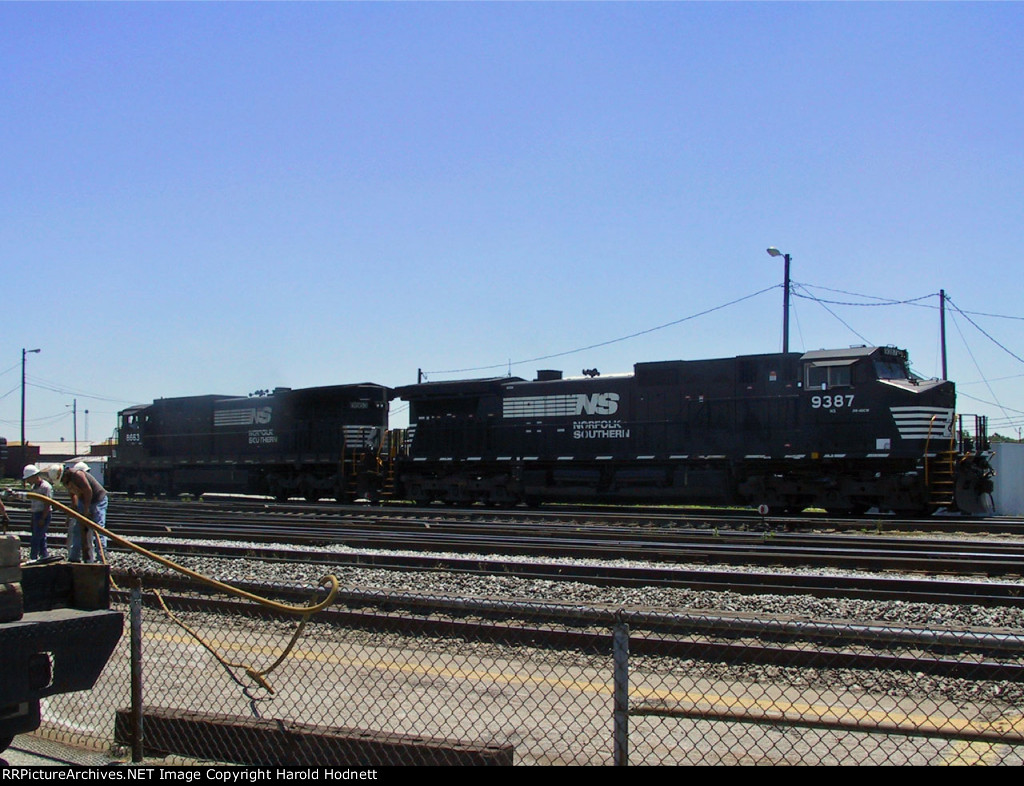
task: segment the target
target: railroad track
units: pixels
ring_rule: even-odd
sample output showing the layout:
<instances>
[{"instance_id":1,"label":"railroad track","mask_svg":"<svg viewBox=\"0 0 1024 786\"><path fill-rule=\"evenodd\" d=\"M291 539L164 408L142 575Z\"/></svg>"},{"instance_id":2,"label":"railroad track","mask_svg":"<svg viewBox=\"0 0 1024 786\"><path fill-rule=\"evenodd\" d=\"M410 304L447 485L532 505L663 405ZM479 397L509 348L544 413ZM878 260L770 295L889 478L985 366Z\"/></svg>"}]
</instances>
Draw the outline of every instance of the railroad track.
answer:
<instances>
[{"instance_id":1,"label":"railroad track","mask_svg":"<svg viewBox=\"0 0 1024 786\"><path fill-rule=\"evenodd\" d=\"M335 546L363 553L345 558L352 564L413 569L445 563L460 571L470 564L507 574L529 570L521 564L511 567L508 558L519 556L560 560L558 576L590 581L626 581L615 577L620 562L827 569L956 576L1019 578L1024 575L1024 540L967 540L817 533L751 532L728 529L697 529L685 526L624 526L581 519L562 520L504 519L427 516L407 512L397 517L390 512L355 508L331 512L321 508L306 513L273 509L239 512L234 505L130 505L108 516L108 527L129 538L159 538L174 542L213 540L252 543L251 547L226 544L212 547L227 555L249 555L258 547L265 558L322 561L324 548ZM667 582L656 570L629 569L634 581ZM301 557L291 548L282 556L274 556L269 543L291 544L307 550ZM197 553L198 545L160 546L164 552ZM819 592L842 583L839 578L819 578ZM568 560L599 560L603 565L588 568ZM708 574L703 571L689 580L704 586ZM777 584L765 576L757 584L765 589ZM396 552L425 553L421 559L399 556ZM1010 583L1003 594L1008 597L1017 585ZM54 546L61 542L61 535L54 535ZM940 592L950 592L946 582Z\"/></svg>"},{"instance_id":2,"label":"railroad track","mask_svg":"<svg viewBox=\"0 0 1024 786\"><path fill-rule=\"evenodd\" d=\"M672 565L587 563L576 560L543 560L478 557L438 553L420 554L379 551L327 552L321 549L181 542L140 543L172 561L195 557L225 560L248 560L317 566L327 573L358 569L378 569L483 576L495 575L548 582L576 582L608 587L637 587L760 594L798 595L869 600L1018 607L1024 607L1024 583L971 579L910 577L905 575L822 575L776 571L692 569ZM117 552L110 557L116 566Z\"/></svg>"},{"instance_id":3,"label":"railroad track","mask_svg":"<svg viewBox=\"0 0 1024 786\"><path fill-rule=\"evenodd\" d=\"M756 511L745 509L674 507L573 506L561 505L530 509L502 509L477 506L462 508L439 505L420 507L397 503L374 506L327 503L277 502L264 499L223 495L208 495L200 500L127 497L114 493L110 514L116 516L131 511L131 515L146 518L200 517L229 513L248 515L280 516L289 520L301 518L360 518L383 515L393 519L403 518L498 522L529 520L552 523L579 521L624 526L723 528L760 531L765 528L792 531L849 531L990 534L1024 534L1024 518L995 516L977 517L942 513L926 518L902 519L889 514L837 517L807 513L785 516L760 516Z\"/></svg>"},{"instance_id":4,"label":"railroad track","mask_svg":"<svg viewBox=\"0 0 1024 786\"><path fill-rule=\"evenodd\" d=\"M1024 637L968 632L934 631L926 628L870 625L836 627L835 623L798 619L755 620L749 617L707 613L696 615L662 615L648 612L625 614L612 609L586 611L549 604L538 614L536 603L530 605L527 619L525 606L512 603L405 595L398 601L392 593L340 592L334 605L316 615L315 623L432 637L467 637L495 644L577 649L594 653L611 652L611 627L623 622L630 626L630 654L694 658L745 665L910 671L941 677L1024 681ZM153 608L164 606L172 610L293 620L252 602L211 598L196 594L194 585L172 576L137 575L116 577L126 581L140 581L149 589L160 589L162 602L144 596L143 602ZM310 601L310 589L249 583L239 587L257 595L299 605ZM130 592L117 589L114 599L127 604ZM921 659L922 649L943 655ZM788 643L795 640L805 643L797 646ZM590 626L580 630L581 620Z\"/></svg>"},{"instance_id":5,"label":"railroad track","mask_svg":"<svg viewBox=\"0 0 1024 786\"><path fill-rule=\"evenodd\" d=\"M228 518L218 515L206 521L110 522L110 526L127 535L160 535L181 539L230 539L257 543L280 542L311 546L339 546L367 550L399 550L605 560L633 560L641 562L832 568L836 569L927 573L941 575L1024 576L1024 542L941 540L874 536L806 534L677 528L627 528L598 524L537 522L467 522L409 517L371 516L289 521L256 517Z\"/></svg>"},{"instance_id":6,"label":"railroad track","mask_svg":"<svg viewBox=\"0 0 1024 786\"><path fill-rule=\"evenodd\" d=\"M813 531L819 530L885 533L896 532L987 534L1024 534L1024 519L1009 517L971 517L953 514L914 519L903 519L887 514L841 517L830 517L809 513L787 516L760 516L756 511L740 509L595 506L549 506L544 508L507 510L482 507L459 508L443 506L416 507L405 504L386 504L379 506L299 503L295 501L280 503L250 498L210 495L200 501L121 499L127 506L169 511L179 511L181 515L196 515L196 508L214 508L222 512L232 511L245 515L257 513L268 516L282 516L293 521L298 518L364 518L368 516L384 516L390 519L427 519L506 523L526 519L549 524L583 522L632 527L680 527L714 529Z\"/></svg>"}]
</instances>

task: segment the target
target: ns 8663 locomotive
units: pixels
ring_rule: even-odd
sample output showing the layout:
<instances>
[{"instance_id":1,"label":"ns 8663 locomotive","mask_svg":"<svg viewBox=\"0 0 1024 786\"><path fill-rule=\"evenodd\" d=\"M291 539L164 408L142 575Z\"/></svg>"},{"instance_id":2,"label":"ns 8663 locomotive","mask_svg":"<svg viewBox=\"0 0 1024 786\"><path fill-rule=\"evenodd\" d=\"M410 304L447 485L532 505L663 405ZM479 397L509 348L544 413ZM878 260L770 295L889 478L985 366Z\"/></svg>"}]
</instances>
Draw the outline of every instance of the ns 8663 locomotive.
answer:
<instances>
[{"instance_id":1,"label":"ns 8663 locomotive","mask_svg":"<svg viewBox=\"0 0 1024 786\"><path fill-rule=\"evenodd\" d=\"M107 486L112 490L151 495L214 492L268 495L281 500L298 495L312 501L325 497L346 501L368 493L364 485L376 475L377 454L387 425L392 390L382 385L369 383L298 389L279 388L270 393L246 397L210 395L160 399L119 412L117 449L107 465Z\"/></svg>"},{"instance_id":2,"label":"ns 8663 locomotive","mask_svg":"<svg viewBox=\"0 0 1024 786\"><path fill-rule=\"evenodd\" d=\"M872 508L917 514L945 509L982 513L990 502L992 485L985 420L977 416L972 424L955 417L955 389L952 381L919 379L909 371L907 352L893 347L862 347L829 351L758 355L708 360L637 363L632 374L601 376L595 371L570 380L557 371L542 371L534 381L508 377L418 384L395 389L410 405L410 447L398 470L398 495L421 502L513 504L557 501L660 502L770 506L774 510L796 511L816 506L834 513L860 513Z\"/></svg>"}]
</instances>

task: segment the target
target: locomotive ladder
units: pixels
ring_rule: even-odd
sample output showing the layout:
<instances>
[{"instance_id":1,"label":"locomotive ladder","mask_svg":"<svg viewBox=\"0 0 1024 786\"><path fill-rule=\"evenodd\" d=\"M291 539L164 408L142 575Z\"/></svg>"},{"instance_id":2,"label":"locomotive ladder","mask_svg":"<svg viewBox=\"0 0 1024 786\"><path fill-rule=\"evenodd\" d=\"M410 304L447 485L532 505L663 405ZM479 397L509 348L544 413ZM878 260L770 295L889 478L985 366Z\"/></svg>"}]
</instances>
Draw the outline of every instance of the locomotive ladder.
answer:
<instances>
[{"instance_id":1,"label":"locomotive ladder","mask_svg":"<svg viewBox=\"0 0 1024 786\"><path fill-rule=\"evenodd\" d=\"M387 460L385 470L382 475L381 486L379 491L381 499L393 499L395 491L395 483L394 460Z\"/></svg>"},{"instance_id":2,"label":"locomotive ladder","mask_svg":"<svg viewBox=\"0 0 1024 786\"><path fill-rule=\"evenodd\" d=\"M379 476L379 483L376 489L377 496L382 499L390 499L394 497L396 481L395 474L395 461L401 448L404 431L398 430L386 431L383 440L375 455L367 451L361 452L353 448L351 465L354 469L347 481L346 487L351 497L355 497L359 493L360 469L368 455L374 455L376 470Z\"/></svg>"},{"instance_id":3,"label":"locomotive ladder","mask_svg":"<svg viewBox=\"0 0 1024 786\"><path fill-rule=\"evenodd\" d=\"M951 435L949 449L937 451L934 456L930 456L929 452L933 426L938 416L933 416L929 424L929 430L924 453L924 464L925 482L929 497L929 505L937 507L953 507L955 503L955 481L956 453Z\"/></svg>"},{"instance_id":4,"label":"locomotive ladder","mask_svg":"<svg viewBox=\"0 0 1024 786\"><path fill-rule=\"evenodd\" d=\"M397 460L407 448L406 441L408 434L408 429L390 429L385 434L382 453L383 468L380 491L381 499L392 499L395 493L396 481L395 469Z\"/></svg>"}]
</instances>

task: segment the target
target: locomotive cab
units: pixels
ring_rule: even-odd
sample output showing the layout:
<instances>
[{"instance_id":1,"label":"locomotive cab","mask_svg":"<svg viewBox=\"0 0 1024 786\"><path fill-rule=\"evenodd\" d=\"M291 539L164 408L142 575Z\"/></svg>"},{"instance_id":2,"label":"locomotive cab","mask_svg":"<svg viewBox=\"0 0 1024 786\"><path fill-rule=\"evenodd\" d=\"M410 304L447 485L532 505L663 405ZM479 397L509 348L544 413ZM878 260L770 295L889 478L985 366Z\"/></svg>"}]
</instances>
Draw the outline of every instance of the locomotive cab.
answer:
<instances>
[{"instance_id":1,"label":"locomotive cab","mask_svg":"<svg viewBox=\"0 0 1024 786\"><path fill-rule=\"evenodd\" d=\"M924 380L910 371L907 351L893 347L856 347L842 350L808 352L803 355L803 407L807 446L812 452L823 455L861 453L877 457L882 454L916 459L940 442L951 439L955 402L955 389L952 382L936 379Z\"/></svg>"},{"instance_id":2,"label":"locomotive cab","mask_svg":"<svg viewBox=\"0 0 1024 786\"><path fill-rule=\"evenodd\" d=\"M854 347L843 350L821 350L806 353L800 358L804 365L804 388L809 391L854 387L881 381L902 386L907 385L918 388L922 385L929 387L935 384L948 384L941 380L924 380L910 370L908 352L894 347Z\"/></svg>"},{"instance_id":3,"label":"locomotive cab","mask_svg":"<svg viewBox=\"0 0 1024 786\"><path fill-rule=\"evenodd\" d=\"M911 371L907 351L892 346L809 352L804 354L802 405L804 445L814 461L827 465L841 460L846 468L844 479L833 489L822 490L826 509L861 511L871 506L915 515L944 508L978 513L986 508L985 496L991 489L984 419L976 419L976 436L965 440L963 427L957 428L955 384L945 379L923 379ZM868 482L880 468L887 482Z\"/></svg>"}]
</instances>

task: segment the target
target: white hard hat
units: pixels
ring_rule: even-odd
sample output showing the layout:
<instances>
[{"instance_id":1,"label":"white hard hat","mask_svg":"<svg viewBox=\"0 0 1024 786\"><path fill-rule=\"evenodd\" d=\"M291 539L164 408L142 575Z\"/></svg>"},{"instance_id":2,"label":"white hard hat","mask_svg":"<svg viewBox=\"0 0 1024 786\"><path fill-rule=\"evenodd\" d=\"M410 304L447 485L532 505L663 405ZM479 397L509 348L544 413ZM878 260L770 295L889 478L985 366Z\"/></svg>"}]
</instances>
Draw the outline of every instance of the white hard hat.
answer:
<instances>
[{"instance_id":1,"label":"white hard hat","mask_svg":"<svg viewBox=\"0 0 1024 786\"><path fill-rule=\"evenodd\" d=\"M79 461L71 468L74 470L79 470L88 472L91 468L84 462Z\"/></svg>"},{"instance_id":2,"label":"white hard hat","mask_svg":"<svg viewBox=\"0 0 1024 786\"><path fill-rule=\"evenodd\" d=\"M34 476L39 474L40 470L38 469L36 465L31 464L24 467L22 480L26 480Z\"/></svg>"}]
</instances>

